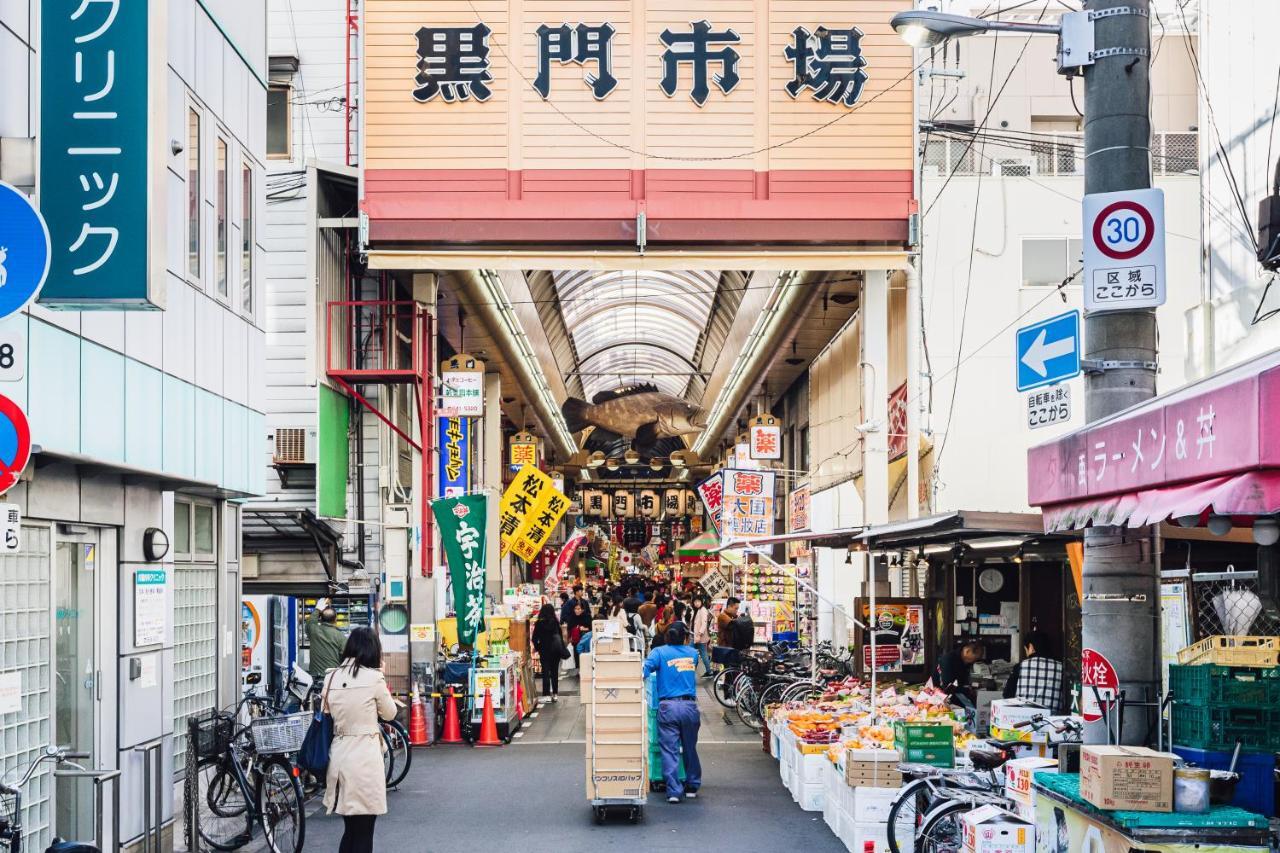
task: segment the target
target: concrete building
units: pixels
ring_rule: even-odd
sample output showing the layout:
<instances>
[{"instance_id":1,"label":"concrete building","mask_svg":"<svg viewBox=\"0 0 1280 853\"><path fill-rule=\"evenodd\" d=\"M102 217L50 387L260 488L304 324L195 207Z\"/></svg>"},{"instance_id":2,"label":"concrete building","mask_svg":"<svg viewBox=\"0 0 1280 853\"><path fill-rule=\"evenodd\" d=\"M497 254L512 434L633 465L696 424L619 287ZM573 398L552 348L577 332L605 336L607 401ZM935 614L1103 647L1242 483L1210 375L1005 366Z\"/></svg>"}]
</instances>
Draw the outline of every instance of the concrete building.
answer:
<instances>
[{"instance_id":1,"label":"concrete building","mask_svg":"<svg viewBox=\"0 0 1280 853\"><path fill-rule=\"evenodd\" d=\"M150 48L118 53L116 82L103 107L136 106L126 80L138 80L138 66L127 65L150 55L140 74L151 99L140 98L144 132L156 142L149 165L138 173L159 199L127 214L157 227L137 259L151 274L118 285L140 288L147 297L131 305L100 304L99 308L160 307L80 312L39 304L2 321L5 332L26 340L26 375L0 388L26 411L36 448L23 480L4 498L21 509L21 548L0 558L0 678L16 679L21 693L21 710L0 714L0 773L24 769L49 744L68 745L88 768L120 771L121 823L97 844L137 847L145 831L170 832L175 769L182 769L186 717L231 702L239 690L240 505L235 501L262 490L262 468L253 463L263 435L261 317L267 42L263 0L175 0L120 12L143 26ZM31 192L47 212L58 200L35 155L53 97L49 71L61 60L72 68L72 50L44 53L36 34L51 38L58 22L40 19L49 4L0 4L0 178ZM67 838L93 839L93 800L89 781L59 780L47 768L33 779L25 802L28 846L43 850L55 833ZM54 269L76 248L52 222ZM139 594L143 584L163 582L163 597ZM145 762L162 784L144 791ZM50 278L44 296L72 280ZM85 20L98 21L106 8L88 9ZM149 163L141 151L123 169Z\"/></svg>"}]
</instances>

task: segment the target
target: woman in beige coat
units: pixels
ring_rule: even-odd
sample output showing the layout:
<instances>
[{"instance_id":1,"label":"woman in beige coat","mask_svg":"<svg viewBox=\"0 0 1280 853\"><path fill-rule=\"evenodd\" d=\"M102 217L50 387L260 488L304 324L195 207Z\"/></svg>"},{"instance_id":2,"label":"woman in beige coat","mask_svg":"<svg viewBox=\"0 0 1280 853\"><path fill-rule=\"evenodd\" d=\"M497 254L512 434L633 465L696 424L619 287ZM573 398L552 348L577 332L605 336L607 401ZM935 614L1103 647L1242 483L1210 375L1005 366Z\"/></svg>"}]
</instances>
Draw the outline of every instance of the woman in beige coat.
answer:
<instances>
[{"instance_id":1,"label":"woman in beige coat","mask_svg":"<svg viewBox=\"0 0 1280 853\"><path fill-rule=\"evenodd\" d=\"M327 773L325 804L330 813L336 812L344 817L345 828L338 853L372 853L375 818L387 811L383 756L384 744L379 721L394 719L396 706L381 671L381 647L377 634L367 627L353 630L345 645L342 664L328 675L323 692L325 706L332 716L334 736Z\"/></svg>"}]
</instances>

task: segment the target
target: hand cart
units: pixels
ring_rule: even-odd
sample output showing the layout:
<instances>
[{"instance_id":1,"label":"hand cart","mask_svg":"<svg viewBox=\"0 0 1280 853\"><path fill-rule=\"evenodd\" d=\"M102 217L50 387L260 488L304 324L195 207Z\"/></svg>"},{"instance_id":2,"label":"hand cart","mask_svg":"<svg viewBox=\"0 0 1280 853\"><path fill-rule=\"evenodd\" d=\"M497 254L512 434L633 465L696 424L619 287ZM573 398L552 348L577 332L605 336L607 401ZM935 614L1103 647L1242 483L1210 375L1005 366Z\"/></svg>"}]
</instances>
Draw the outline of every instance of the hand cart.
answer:
<instances>
[{"instance_id":1,"label":"hand cart","mask_svg":"<svg viewBox=\"0 0 1280 853\"><path fill-rule=\"evenodd\" d=\"M643 817L643 811L647 801L647 787L642 773L635 781L634 795L611 797L599 797L601 778L611 770L598 768L597 761L600 745L597 741L601 736L598 720L619 716L627 716L625 712L618 714L608 714L604 709L620 707L615 705L602 705L594 700L597 695L597 643L599 638L593 635L591 649L591 668L589 694L583 697L584 702L591 701L587 711L593 725L587 741L589 752L589 802L592 807L596 823L603 824L612 811L624 814L630 823L638 823ZM642 700L638 715L641 725L639 736L614 741L611 745L633 748L637 757L643 759L649 743L649 727L647 701ZM642 652L639 638L624 633L629 651ZM619 780L602 780L608 783L615 783Z\"/></svg>"}]
</instances>

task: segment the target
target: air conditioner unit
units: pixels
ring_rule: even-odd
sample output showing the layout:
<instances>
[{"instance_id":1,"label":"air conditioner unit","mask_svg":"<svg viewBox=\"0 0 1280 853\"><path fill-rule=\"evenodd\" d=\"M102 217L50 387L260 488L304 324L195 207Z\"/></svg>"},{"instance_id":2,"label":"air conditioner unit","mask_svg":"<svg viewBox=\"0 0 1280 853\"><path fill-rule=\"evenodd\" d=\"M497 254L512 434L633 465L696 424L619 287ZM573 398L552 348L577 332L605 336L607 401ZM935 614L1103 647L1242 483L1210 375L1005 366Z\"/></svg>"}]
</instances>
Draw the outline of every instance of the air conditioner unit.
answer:
<instances>
[{"instance_id":1,"label":"air conditioner unit","mask_svg":"<svg viewBox=\"0 0 1280 853\"><path fill-rule=\"evenodd\" d=\"M276 429L274 439L273 464L315 464L318 441L318 432L317 428L290 427Z\"/></svg>"},{"instance_id":2,"label":"air conditioner unit","mask_svg":"<svg viewBox=\"0 0 1280 853\"><path fill-rule=\"evenodd\" d=\"M1011 177L1029 177L1033 175L1035 170L1035 163L1034 159L1014 158L996 160L993 166L993 175Z\"/></svg>"}]
</instances>

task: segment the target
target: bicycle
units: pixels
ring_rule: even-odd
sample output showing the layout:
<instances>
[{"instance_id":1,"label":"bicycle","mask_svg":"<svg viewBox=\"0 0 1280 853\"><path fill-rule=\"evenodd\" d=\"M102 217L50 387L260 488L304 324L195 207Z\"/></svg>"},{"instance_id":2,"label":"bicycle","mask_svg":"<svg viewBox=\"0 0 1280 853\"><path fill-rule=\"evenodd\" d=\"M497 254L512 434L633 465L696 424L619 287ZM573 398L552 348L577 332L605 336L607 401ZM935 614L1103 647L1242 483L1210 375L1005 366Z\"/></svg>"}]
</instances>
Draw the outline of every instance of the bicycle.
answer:
<instances>
[{"instance_id":1,"label":"bicycle","mask_svg":"<svg viewBox=\"0 0 1280 853\"><path fill-rule=\"evenodd\" d=\"M22 804L22 791L43 763L53 760L55 767L64 765L84 772L82 765L66 760L66 751L48 745L37 758L27 768L20 781L12 786L0 781L0 796L10 799L10 809L0 808L0 848L12 853L21 853L23 845ZM45 853L99 853L99 847L85 842L65 841L55 836ZM103 827L99 822L99 831Z\"/></svg>"},{"instance_id":2,"label":"bicycle","mask_svg":"<svg viewBox=\"0 0 1280 853\"><path fill-rule=\"evenodd\" d=\"M256 823L260 828L272 853L301 853L305 837L304 797L298 773L289 756L299 749L310 722L309 714L254 717L245 726L236 723L245 707L255 702L248 694L232 712L212 712L194 721L193 742L187 746L197 754L196 816L200 838L213 849L225 851L241 848L253 838Z\"/></svg>"},{"instance_id":3,"label":"bicycle","mask_svg":"<svg viewBox=\"0 0 1280 853\"><path fill-rule=\"evenodd\" d=\"M915 778L901 789L887 816L887 835L891 853L929 853L934 850L952 850L961 838L960 815L980 805L996 804L1006 808L1011 805L1004 792L1004 775L999 771L1006 762L1014 758L1025 742L987 739L988 749L970 749L969 756L974 770L943 768L914 764L899 764L900 771ZM1073 720L1051 721L1040 713L1015 727L1039 730L1051 726L1061 738L1057 743L1078 742L1083 735L1083 726Z\"/></svg>"}]
</instances>

